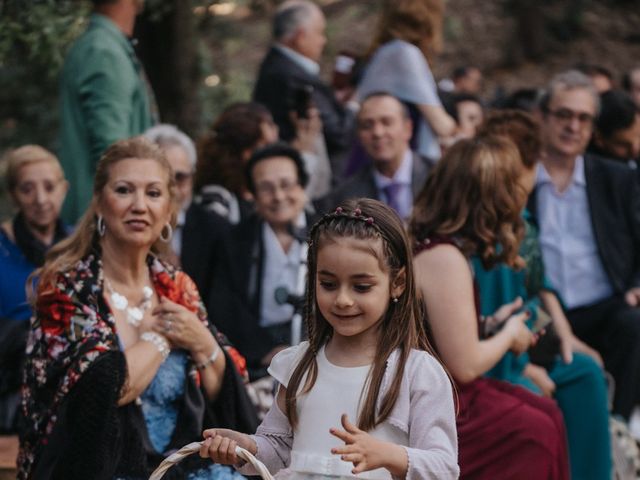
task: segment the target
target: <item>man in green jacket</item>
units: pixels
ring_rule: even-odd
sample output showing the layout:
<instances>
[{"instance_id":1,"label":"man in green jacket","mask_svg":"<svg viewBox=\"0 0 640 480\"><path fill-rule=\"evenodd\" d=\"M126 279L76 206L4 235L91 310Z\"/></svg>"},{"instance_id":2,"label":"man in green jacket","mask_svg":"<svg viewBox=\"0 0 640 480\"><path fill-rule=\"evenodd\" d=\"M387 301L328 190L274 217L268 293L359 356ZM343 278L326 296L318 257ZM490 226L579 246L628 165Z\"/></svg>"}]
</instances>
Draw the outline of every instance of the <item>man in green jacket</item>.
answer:
<instances>
[{"instance_id":1,"label":"man in green jacket","mask_svg":"<svg viewBox=\"0 0 640 480\"><path fill-rule=\"evenodd\" d=\"M70 185L62 216L66 222L73 224L83 214L91 199L96 164L107 147L118 140L141 134L155 123L155 105L152 92L129 39L133 32L135 17L142 10L143 0L92 0L94 8L87 30L73 44L65 60L60 82L61 112L60 150L59 156Z\"/></svg>"}]
</instances>

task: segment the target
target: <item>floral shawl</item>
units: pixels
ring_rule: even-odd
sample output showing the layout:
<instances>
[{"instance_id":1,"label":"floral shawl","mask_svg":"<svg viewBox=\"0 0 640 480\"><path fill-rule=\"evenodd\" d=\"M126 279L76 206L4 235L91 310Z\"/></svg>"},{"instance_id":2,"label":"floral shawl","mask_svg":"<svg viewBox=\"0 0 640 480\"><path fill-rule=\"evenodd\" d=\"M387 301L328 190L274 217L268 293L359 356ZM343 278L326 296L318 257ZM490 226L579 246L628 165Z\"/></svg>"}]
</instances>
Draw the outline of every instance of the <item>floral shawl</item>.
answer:
<instances>
[{"instance_id":1,"label":"floral shawl","mask_svg":"<svg viewBox=\"0 0 640 480\"><path fill-rule=\"evenodd\" d=\"M120 349L114 317L103 295L103 281L102 262L98 252L94 251L69 270L59 274L53 288L39 292L26 350L27 358L25 368L23 391L23 412L26 418L18 460L19 478L24 479L28 478L40 448L46 445L56 422L58 409L76 383L101 354ZM182 305L198 315L202 322L208 325L207 315L195 285L189 276L152 255L147 258L154 287L159 297L164 297ZM209 326L234 362L239 372L246 378L246 361L215 328ZM191 361L188 374L200 385L199 373Z\"/></svg>"}]
</instances>

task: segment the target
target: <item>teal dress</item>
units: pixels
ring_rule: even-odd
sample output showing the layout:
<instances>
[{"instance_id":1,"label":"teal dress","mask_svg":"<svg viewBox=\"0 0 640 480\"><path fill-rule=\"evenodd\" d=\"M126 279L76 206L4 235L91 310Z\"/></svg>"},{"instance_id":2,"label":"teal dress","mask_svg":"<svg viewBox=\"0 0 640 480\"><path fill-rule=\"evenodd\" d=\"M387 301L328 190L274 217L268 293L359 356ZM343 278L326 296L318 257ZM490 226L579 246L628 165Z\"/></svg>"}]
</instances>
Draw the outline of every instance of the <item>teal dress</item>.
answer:
<instances>
[{"instance_id":1,"label":"teal dress","mask_svg":"<svg viewBox=\"0 0 640 480\"><path fill-rule=\"evenodd\" d=\"M572 364L565 364L559 355L548 370L549 375L556 385L554 397L563 413L567 430L572 478L584 480L610 479L612 466L611 457L606 382L602 370L590 356L574 352ZM551 289L545 278L539 243L537 228L530 222L528 212L523 212L527 231L519 253L526 260L527 268L517 272L504 265L499 265L488 271L484 269L478 258L472 258L472 264L475 278L479 285L482 315L491 315L502 305L512 301L519 296L523 298L525 305L532 314L531 323L535 322L536 308L540 303L539 291ZM529 361L527 353L517 356L509 352L488 372L487 376L520 385L540 394L538 387L523 375L523 370Z\"/></svg>"}]
</instances>

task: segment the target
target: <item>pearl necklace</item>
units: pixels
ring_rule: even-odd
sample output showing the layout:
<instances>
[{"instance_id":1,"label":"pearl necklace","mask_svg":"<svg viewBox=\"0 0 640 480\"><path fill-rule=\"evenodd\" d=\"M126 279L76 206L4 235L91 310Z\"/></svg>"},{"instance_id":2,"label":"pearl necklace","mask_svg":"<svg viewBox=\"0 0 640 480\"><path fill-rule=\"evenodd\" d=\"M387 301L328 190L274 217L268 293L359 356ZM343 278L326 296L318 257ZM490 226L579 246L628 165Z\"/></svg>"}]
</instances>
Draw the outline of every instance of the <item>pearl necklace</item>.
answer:
<instances>
[{"instance_id":1,"label":"pearl necklace","mask_svg":"<svg viewBox=\"0 0 640 480\"><path fill-rule=\"evenodd\" d=\"M128 299L123 295L115 291L110 281L105 277L105 284L109 292L112 307L117 310L126 312L126 319L127 323L137 328L141 323L144 316L144 312L150 308L152 303L151 300L153 295L153 291L150 287L145 285L142 290L143 298L137 306L130 307Z\"/></svg>"}]
</instances>

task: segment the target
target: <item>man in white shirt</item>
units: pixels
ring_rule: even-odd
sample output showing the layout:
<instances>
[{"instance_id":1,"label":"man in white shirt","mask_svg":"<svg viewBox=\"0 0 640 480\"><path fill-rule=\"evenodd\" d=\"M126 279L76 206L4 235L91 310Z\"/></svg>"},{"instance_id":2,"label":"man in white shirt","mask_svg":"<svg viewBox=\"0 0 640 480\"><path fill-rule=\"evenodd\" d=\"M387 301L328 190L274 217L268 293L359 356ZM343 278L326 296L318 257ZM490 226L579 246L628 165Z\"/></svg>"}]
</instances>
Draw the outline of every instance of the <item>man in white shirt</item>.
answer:
<instances>
[{"instance_id":1,"label":"man in white shirt","mask_svg":"<svg viewBox=\"0 0 640 480\"><path fill-rule=\"evenodd\" d=\"M584 153L592 133L594 121L599 110L599 97L590 79L580 72L572 71L555 76L541 102L542 128L545 151L538 171L536 187L529 206L540 227L540 241L546 273L567 308L567 316L576 335L601 353L607 370L612 373L616 382L614 411L628 419L634 407L640 400L640 268L640 194L634 174L626 165Z\"/></svg>"}]
</instances>

